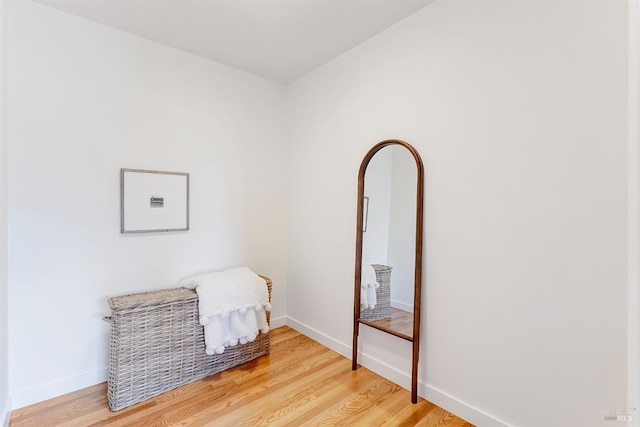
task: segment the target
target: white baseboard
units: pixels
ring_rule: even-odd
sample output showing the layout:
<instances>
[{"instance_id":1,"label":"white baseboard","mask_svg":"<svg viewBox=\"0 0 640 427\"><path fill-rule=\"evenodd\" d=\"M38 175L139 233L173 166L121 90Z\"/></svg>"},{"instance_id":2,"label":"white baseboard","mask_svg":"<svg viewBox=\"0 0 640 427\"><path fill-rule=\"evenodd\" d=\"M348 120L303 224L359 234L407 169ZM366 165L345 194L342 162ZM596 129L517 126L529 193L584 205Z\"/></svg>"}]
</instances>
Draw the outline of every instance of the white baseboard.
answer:
<instances>
[{"instance_id":1,"label":"white baseboard","mask_svg":"<svg viewBox=\"0 0 640 427\"><path fill-rule=\"evenodd\" d=\"M270 329L275 329L284 326L286 326L287 322L286 323L287 319L286 316L281 316L279 317L270 319Z\"/></svg>"},{"instance_id":2,"label":"white baseboard","mask_svg":"<svg viewBox=\"0 0 640 427\"><path fill-rule=\"evenodd\" d=\"M1 402L0 401L0 405L2 405L2 411L0 414L0 426L4 427L8 427L10 419L11 413L11 396L8 396L5 403Z\"/></svg>"},{"instance_id":3,"label":"white baseboard","mask_svg":"<svg viewBox=\"0 0 640 427\"><path fill-rule=\"evenodd\" d=\"M49 399L103 382L107 381L108 377L108 369L104 369L98 370L67 378L51 383L42 385L31 389L13 393L11 397L12 410L18 409L23 407Z\"/></svg>"},{"instance_id":4,"label":"white baseboard","mask_svg":"<svg viewBox=\"0 0 640 427\"><path fill-rule=\"evenodd\" d=\"M418 395L429 401L475 425L486 427L510 427L509 424L442 391L419 381L418 388ZM315 329L290 317L286 317L286 324L292 328L347 358L352 359L352 350L351 346L334 339ZM367 354L359 354L359 364L405 388L409 388L411 381L410 376Z\"/></svg>"},{"instance_id":5,"label":"white baseboard","mask_svg":"<svg viewBox=\"0 0 640 427\"><path fill-rule=\"evenodd\" d=\"M419 382L419 396L420 396L453 414L475 425L485 427L511 427L511 425L504 421L479 409L461 401L450 395L429 385Z\"/></svg>"},{"instance_id":6,"label":"white baseboard","mask_svg":"<svg viewBox=\"0 0 640 427\"><path fill-rule=\"evenodd\" d=\"M286 319L286 325L289 326L302 334L338 353L347 358L351 359L351 346L334 339L319 331L305 324L287 316Z\"/></svg>"}]
</instances>

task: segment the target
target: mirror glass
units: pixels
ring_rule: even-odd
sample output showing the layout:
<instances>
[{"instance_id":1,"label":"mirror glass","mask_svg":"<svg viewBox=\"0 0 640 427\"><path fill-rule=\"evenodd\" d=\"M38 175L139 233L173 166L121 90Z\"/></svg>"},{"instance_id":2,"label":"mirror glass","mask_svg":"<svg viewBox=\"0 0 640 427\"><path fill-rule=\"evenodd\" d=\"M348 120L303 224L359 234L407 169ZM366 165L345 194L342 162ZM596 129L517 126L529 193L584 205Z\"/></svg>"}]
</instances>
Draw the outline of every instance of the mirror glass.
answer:
<instances>
[{"instance_id":1,"label":"mirror glass","mask_svg":"<svg viewBox=\"0 0 640 427\"><path fill-rule=\"evenodd\" d=\"M361 319L410 337L413 335L413 313L415 260L417 172L416 161L408 149L400 145L387 145L374 154L366 168L364 184L364 197L362 247L362 279L363 283L376 281L375 298L370 294L369 305L361 309ZM362 289L367 292L371 287Z\"/></svg>"}]
</instances>

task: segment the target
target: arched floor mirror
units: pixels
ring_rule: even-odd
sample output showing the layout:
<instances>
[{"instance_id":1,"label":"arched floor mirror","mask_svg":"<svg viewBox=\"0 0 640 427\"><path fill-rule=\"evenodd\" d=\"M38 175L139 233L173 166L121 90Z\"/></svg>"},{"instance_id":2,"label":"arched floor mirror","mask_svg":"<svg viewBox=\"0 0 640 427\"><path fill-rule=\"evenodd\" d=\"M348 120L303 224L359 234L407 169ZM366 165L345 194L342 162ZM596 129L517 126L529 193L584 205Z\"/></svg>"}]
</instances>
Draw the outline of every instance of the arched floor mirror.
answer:
<instances>
[{"instance_id":1,"label":"arched floor mirror","mask_svg":"<svg viewBox=\"0 0 640 427\"><path fill-rule=\"evenodd\" d=\"M358 369L358 341L360 326L364 325L412 342L411 401L417 404L418 365L420 341L420 322L422 259L424 169L421 157L413 146L401 140L391 139L380 142L372 147L363 158L358 175L357 215L354 300L352 370Z\"/></svg>"}]
</instances>

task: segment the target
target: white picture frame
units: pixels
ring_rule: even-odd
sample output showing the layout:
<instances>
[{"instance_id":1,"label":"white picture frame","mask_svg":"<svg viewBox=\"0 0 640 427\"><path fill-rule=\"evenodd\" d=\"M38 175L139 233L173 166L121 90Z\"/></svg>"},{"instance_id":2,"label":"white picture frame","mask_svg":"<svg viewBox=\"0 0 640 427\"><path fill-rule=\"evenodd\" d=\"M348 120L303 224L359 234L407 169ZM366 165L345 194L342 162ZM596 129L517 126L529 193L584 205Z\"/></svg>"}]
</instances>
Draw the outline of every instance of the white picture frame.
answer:
<instances>
[{"instance_id":1,"label":"white picture frame","mask_svg":"<svg viewBox=\"0 0 640 427\"><path fill-rule=\"evenodd\" d=\"M121 234L134 233L189 231L189 173L122 168L120 172L121 192Z\"/></svg>"}]
</instances>

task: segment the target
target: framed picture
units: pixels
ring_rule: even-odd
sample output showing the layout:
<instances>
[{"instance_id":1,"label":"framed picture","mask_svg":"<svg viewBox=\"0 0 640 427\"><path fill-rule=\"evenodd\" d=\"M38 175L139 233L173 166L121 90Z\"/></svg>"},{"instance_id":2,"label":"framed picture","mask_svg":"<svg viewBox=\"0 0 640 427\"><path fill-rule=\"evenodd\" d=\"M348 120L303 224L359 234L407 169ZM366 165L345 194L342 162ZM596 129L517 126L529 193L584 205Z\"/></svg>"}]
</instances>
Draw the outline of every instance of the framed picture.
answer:
<instances>
[{"instance_id":1,"label":"framed picture","mask_svg":"<svg viewBox=\"0 0 640 427\"><path fill-rule=\"evenodd\" d=\"M120 172L121 188L121 233L135 233L181 231L189 231L189 173L184 173L122 168Z\"/></svg>"}]
</instances>

